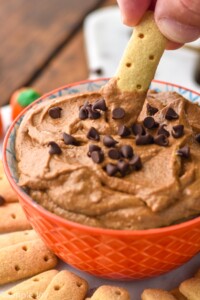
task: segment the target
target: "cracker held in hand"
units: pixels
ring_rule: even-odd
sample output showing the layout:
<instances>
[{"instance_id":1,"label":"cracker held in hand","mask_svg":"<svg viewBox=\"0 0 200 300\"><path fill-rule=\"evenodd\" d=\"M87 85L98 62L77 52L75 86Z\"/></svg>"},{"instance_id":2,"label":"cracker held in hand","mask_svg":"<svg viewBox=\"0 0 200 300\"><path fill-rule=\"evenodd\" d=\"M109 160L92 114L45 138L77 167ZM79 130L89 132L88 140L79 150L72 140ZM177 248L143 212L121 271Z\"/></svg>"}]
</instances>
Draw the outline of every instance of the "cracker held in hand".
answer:
<instances>
[{"instance_id":1,"label":"cracker held in hand","mask_svg":"<svg viewBox=\"0 0 200 300\"><path fill-rule=\"evenodd\" d=\"M21 206L19 203L10 203L6 204L2 205L4 206L0 206L0 233L5 233L9 232L18 231L24 230L31 229L31 225L29 223Z\"/></svg>"},{"instance_id":2,"label":"cracker held in hand","mask_svg":"<svg viewBox=\"0 0 200 300\"><path fill-rule=\"evenodd\" d=\"M178 300L175 297L168 292L160 289L147 289L145 290L144 290L141 296L141 299L144 300Z\"/></svg>"},{"instance_id":3,"label":"cracker held in hand","mask_svg":"<svg viewBox=\"0 0 200 300\"><path fill-rule=\"evenodd\" d=\"M19 243L34 240L40 238L34 230L27 230L25 231L21 231L9 233L1 235L0 236L0 249L4 247L6 247Z\"/></svg>"},{"instance_id":4,"label":"cracker held in hand","mask_svg":"<svg viewBox=\"0 0 200 300\"><path fill-rule=\"evenodd\" d=\"M88 289L88 285L86 281L83 279L68 271L65 270L60 272L54 277L52 281L47 288L45 292L40 299L41 300L81 300L85 299L86 294Z\"/></svg>"},{"instance_id":5,"label":"cracker held in hand","mask_svg":"<svg viewBox=\"0 0 200 300\"><path fill-rule=\"evenodd\" d=\"M18 198L16 194L12 188L9 182L8 181L4 171L2 162L0 159L0 196L4 198L5 202L17 202L18 200Z\"/></svg>"},{"instance_id":6,"label":"cracker held in hand","mask_svg":"<svg viewBox=\"0 0 200 300\"><path fill-rule=\"evenodd\" d=\"M12 282L32 276L50 269L55 267L57 263L57 259L55 255L46 247L42 240L38 239L34 239L36 240L20 243L0 249L0 285L7 283Z\"/></svg>"},{"instance_id":7,"label":"cracker held in hand","mask_svg":"<svg viewBox=\"0 0 200 300\"><path fill-rule=\"evenodd\" d=\"M96 300L130 300L130 296L127 290L124 289L119 287L112 286L108 286L104 285L104 286L99 287L94 293L92 297L87 299Z\"/></svg>"},{"instance_id":8,"label":"cracker held in hand","mask_svg":"<svg viewBox=\"0 0 200 300\"><path fill-rule=\"evenodd\" d=\"M102 88L102 95L106 100L107 106L111 107L111 108L119 106L123 107L123 102L129 103L128 111L130 112L132 124L136 120L143 106L148 89L151 82L154 77L156 69L166 46L166 39L159 30L155 22L153 12L148 11L137 26L133 29L133 34L125 50L116 73L114 77Z\"/></svg>"},{"instance_id":9,"label":"cracker held in hand","mask_svg":"<svg viewBox=\"0 0 200 300\"><path fill-rule=\"evenodd\" d=\"M40 299L42 295L52 280L58 272L57 270L50 270L37 275L19 284L18 284L0 295L0 300L21 300Z\"/></svg>"}]
</instances>

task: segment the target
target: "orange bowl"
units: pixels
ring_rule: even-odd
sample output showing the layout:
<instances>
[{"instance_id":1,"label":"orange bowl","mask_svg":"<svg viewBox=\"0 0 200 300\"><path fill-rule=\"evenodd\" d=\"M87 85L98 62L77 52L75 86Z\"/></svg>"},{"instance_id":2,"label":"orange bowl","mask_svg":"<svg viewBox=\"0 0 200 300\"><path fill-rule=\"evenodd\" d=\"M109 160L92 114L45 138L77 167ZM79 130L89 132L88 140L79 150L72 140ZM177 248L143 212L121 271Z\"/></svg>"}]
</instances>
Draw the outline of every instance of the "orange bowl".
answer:
<instances>
[{"instance_id":1,"label":"orange bowl","mask_svg":"<svg viewBox=\"0 0 200 300\"><path fill-rule=\"evenodd\" d=\"M183 264L194 256L200 249L200 216L194 219L180 224L156 229L132 231L134 230L113 230L91 227L72 222L55 215L46 210L35 202L23 189L18 186L18 180L17 167L15 153L15 142L16 132L27 110L36 105L42 101L49 101L53 98L63 95L95 90L99 90L100 87L106 83L107 79L100 79L92 81L85 81L65 86L53 91L37 100L22 112L15 120L11 126L4 140L3 155L3 161L6 174L13 188L19 196L19 200L32 226L39 234L49 248L59 257L67 263L78 269L89 273L96 276L113 279L128 280L156 276L169 271ZM151 87L159 91L176 91L182 94L191 101L196 102L200 101L200 94L178 86L158 81L153 81Z\"/></svg>"}]
</instances>

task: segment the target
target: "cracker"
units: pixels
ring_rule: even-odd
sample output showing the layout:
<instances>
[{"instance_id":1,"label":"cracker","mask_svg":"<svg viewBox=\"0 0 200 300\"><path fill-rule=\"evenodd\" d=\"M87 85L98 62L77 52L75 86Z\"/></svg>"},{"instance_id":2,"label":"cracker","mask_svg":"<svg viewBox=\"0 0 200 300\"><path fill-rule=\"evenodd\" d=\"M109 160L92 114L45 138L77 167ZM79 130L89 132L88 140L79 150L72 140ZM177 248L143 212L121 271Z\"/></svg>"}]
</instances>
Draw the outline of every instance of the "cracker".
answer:
<instances>
[{"instance_id":1,"label":"cracker","mask_svg":"<svg viewBox=\"0 0 200 300\"><path fill-rule=\"evenodd\" d=\"M123 288L114 286L110 286L104 285L105 286L101 286L96 290L91 298L87 298L89 299L94 300L130 300L130 296L128 292L128 291Z\"/></svg>"},{"instance_id":2,"label":"cracker","mask_svg":"<svg viewBox=\"0 0 200 300\"><path fill-rule=\"evenodd\" d=\"M141 299L144 300L178 300L175 297L168 292L161 289L147 289L145 290L144 290L141 296Z\"/></svg>"},{"instance_id":3,"label":"cracker","mask_svg":"<svg viewBox=\"0 0 200 300\"><path fill-rule=\"evenodd\" d=\"M17 202L18 200L17 194L15 193L7 179L7 178L4 171L2 162L0 159L0 196L2 196L5 200L7 202Z\"/></svg>"},{"instance_id":4,"label":"cracker","mask_svg":"<svg viewBox=\"0 0 200 300\"><path fill-rule=\"evenodd\" d=\"M40 238L34 230L27 230L25 231L21 231L9 233L1 235L0 236L0 248L7 247L15 244L32 240Z\"/></svg>"},{"instance_id":5,"label":"cracker","mask_svg":"<svg viewBox=\"0 0 200 300\"><path fill-rule=\"evenodd\" d=\"M88 289L88 285L86 281L83 279L72 273L68 271L64 270L64 271L59 272L53 279L40 299L41 300L81 300L85 299L86 294Z\"/></svg>"},{"instance_id":6,"label":"cracker","mask_svg":"<svg viewBox=\"0 0 200 300\"><path fill-rule=\"evenodd\" d=\"M176 288L170 291L170 293L178 300L187 300L187 298L185 298L185 296L180 292L178 288Z\"/></svg>"},{"instance_id":7,"label":"cracker","mask_svg":"<svg viewBox=\"0 0 200 300\"><path fill-rule=\"evenodd\" d=\"M197 277L186 280L180 284L179 289L180 291L187 299L192 300L199 300L200 298L200 278Z\"/></svg>"},{"instance_id":8,"label":"cracker","mask_svg":"<svg viewBox=\"0 0 200 300\"><path fill-rule=\"evenodd\" d=\"M20 243L0 249L0 285L11 282L26 278L32 276L50 269L56 266L57 262L57 258L46 246L41 239L34 239L36 240Z\"/></svg>"},{"instance_id":9,"label":"cracker","mask_svg":"<svg viewBox=\"0 0 200 300\"><path fill-rule=\"evenodd\" d=\"M133 33L123 55L116 73L115 78L117 78L117 85L120 90L124 92L131 92L135 91L140 92L146 92L154 76L157 66L164 51L166 44L166 38L162 35L157 26L155 22L153 12L148 11L144 16L139 24L134 28Z\"/></svg>"},{"instance_id":10,"label":"cracker","mask_svg":"<svg viewBox=\"0 0 200 300\"><path fill-rule=\"evenodd\" d=\"M40 299L40 298L54 277L58 272L57 270L50 270L37 275L13 287L0 295L0 300L21 300Z\"/></svg>"},{"instance_id":11,"label":"cracker","mask_svg":"<svg viewBox=\"0 0 200 300\"><path fill-rule=\"evenodd\" d=\"M19 203L9 203L2 206L0 206L0 233L5 233L9 232L18 231L24 230L31 229L31 225L29 223L21 206Z\"/></svg>"}]
</instances>

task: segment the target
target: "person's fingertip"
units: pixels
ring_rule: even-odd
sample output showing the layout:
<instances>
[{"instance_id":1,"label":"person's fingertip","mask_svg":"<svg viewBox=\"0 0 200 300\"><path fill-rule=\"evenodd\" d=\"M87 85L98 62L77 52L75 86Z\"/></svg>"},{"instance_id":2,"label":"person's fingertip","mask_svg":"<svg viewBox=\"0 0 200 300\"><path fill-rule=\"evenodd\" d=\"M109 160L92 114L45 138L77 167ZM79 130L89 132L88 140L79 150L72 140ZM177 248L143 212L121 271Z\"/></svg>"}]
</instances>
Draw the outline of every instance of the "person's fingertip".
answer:
<instances>
[{"instance_id":1,"label":"person's fingertip","mask_svg":"<svg viewBox=\"0 0 200 300\"><path fill-rule=\"evenodd\" d=\"M171 41L167 41L166 48L166 50L174 50L178 49L183 46L183 44L177 43Z\"/></svg>"}]
</instances>

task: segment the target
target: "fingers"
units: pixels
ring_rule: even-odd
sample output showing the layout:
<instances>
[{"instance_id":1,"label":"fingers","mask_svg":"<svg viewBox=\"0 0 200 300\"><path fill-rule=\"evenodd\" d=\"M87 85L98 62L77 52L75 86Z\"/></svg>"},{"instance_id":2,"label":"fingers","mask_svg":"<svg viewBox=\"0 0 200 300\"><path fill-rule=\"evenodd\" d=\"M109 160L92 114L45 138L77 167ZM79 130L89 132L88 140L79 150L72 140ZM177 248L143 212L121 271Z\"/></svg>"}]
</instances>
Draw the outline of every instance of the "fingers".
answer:
<instances>
[{"instance_id":1,"label":"fingers","mask_svg":"<svg viewBox=\"0 0 200 300\"><path fill-rule=\"evenodd\" d=\"M117 0L119 7L121 11L122 19L123 23L129 26L135 26L139 21L149 7L151 2L151 0Z\"/></svg>"},{"instance_id":2,"label":"fingers","mask_svg":"<svg viewBox=\"0 0 200 300\"><path fill-rule=\"evenodd\" d=\"M165 1L161 0L157 0L155 11L155 18L158 26L160 30L169 40L182 44L196 40L200 35L200 0L171 0Z\"/></svg>"}]
</instances>

